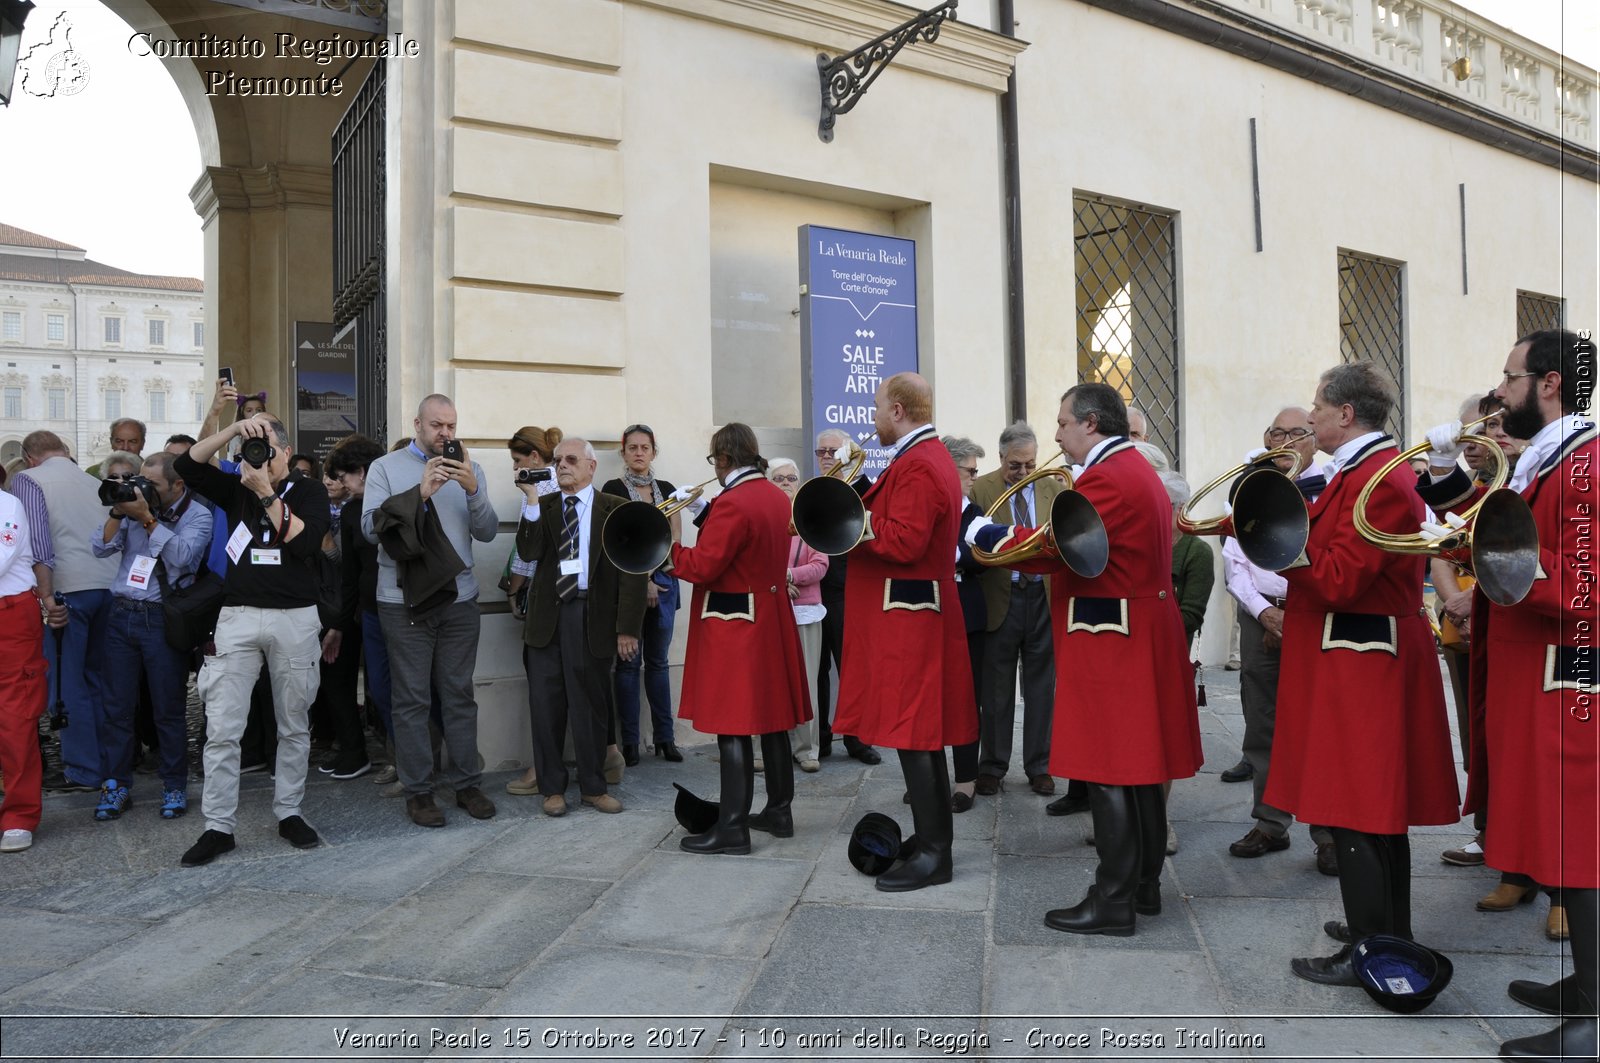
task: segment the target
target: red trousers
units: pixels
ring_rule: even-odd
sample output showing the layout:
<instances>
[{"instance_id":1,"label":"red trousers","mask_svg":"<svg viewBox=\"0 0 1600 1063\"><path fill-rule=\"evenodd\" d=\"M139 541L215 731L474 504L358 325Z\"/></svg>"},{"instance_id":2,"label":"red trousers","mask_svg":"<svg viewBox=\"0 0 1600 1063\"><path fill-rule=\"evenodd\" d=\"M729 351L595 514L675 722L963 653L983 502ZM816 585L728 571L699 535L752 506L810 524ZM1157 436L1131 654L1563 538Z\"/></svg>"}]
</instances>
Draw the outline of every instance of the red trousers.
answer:
<instances>
[{"instance_id":1,"label":"red trousers","mask_svg":"<svg viewBox=\"0 0 1600 1063\"><path fill-rule=\"evenodd\" d=\"M40 822L42 803L42 772L38 734L38 719L45 708L47 696L46 662L40 650L42 625L38 600L32 592L26 592L0 600L0 771L4 776L4 797L0 804L0 831L14 829L35 830Z\"/></svg>"}]
</instances>

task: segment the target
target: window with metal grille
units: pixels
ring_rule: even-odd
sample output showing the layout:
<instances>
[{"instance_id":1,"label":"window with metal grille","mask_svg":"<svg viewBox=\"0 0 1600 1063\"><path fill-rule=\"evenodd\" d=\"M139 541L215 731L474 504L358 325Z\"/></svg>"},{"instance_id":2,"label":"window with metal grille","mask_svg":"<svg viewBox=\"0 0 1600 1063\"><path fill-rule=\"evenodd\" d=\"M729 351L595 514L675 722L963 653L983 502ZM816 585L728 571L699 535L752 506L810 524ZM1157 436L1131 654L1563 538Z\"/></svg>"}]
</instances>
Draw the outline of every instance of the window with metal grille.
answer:
<instances>
[{"instance_id":1,"label":"window with metal grille","mask_svg":"<svg viewBox=\"0 0 1600 1063\"><path fill-rule=\"evenodd\" d=\"M1387 371L1396 385L1398 400L1384 429L1399 441L1404 438L1407 381L1405 371L1403 296L1403 264L1352 251L1340 250L1338 254L1338 287L1341 356L1344 362L1372 362Z\"/></svg>"},{"instance_id":2,"label":"window with metal grille","mask_svg":"<svg viewBox=\"0 0 1600 1063\"><path fill-rule=\"evenodd\" d=\"M1558 329L1563 326L1564 312L1564 300L1558 296L1552 296L1519 289L1516 294L1516 334L1518 338L1546 329Z\"/></svg>"},{"instance_id":3,"label":"window with metal grille","mask_svg":"<svg viewBox=\"0 0 1600 1063\"><path fill-rule=\"evenodd\" d=\"M107 317L103 319L104 325L104 344L121 344L121 319L116 317Z\"/></svg>"},{"instance_id":4,"label":"window with metal grille","mask_svg":"<svg viewBox=\"0 0 1600 1063\"><path fill-rule=\"evenodd\" d=\"M0 339L7 341L20 342L22 338L22 315L20 311L5 311L0 317Z\"/></svg>"},{"instance_id":5,"label":"window with metal grille","mask_svg":"<svg viewBox=\"0 0 1600 1063\"><path fill-rule=\"evenodd\" d=\"M1105 382L1146 413L1149 439L1167 454L1174 468L1181 464L1179 320L1175 214L1082 192L1074 196L1077 353L1079 382Z\"/></svg>"},{"instance_id":6,"label":"window with metal grille","mask_svg":"<svg viewBox=\"0 0 1600 1063\"><path fill-rule=\"evenodd\" d=\"M47 418L52 421L61 421L66 419L66 390L62 388L52 388L47 390Z\"/></svg>"},{"instance_id":7,"label":"window with metal grille","mask_svg":"<svg viewBox=\"0 0 1600 1063\"><path fill-rule=\"evenodd\" d=\"M23 393L21 387L9 387L4 388L4 416L9 420L19 420L23 417L22 410Z\"/></svg>"},{"instance_id":8,"label":"window with metal grille","mask_svg":"<svg viewBox=\"0 0 1600 1063\"><path fill-rule=\"evenodd\" d=\"M64 342L66 337L65 316L61 314L47 314L47 341L55 343Z\"/></svg>"}]
</instances>

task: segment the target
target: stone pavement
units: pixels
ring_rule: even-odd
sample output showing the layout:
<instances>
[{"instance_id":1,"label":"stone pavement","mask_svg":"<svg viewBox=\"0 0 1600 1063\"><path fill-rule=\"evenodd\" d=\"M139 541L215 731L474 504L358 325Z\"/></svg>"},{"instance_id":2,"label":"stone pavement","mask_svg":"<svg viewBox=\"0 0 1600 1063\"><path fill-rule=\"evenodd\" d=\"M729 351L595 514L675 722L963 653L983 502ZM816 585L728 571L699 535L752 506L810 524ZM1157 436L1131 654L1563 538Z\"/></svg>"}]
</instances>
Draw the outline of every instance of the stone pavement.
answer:
<instances>
[{"instance_id":1,"label":"stone pavement","mask_svg":"<svg viewBox=\"0 0 1600 1063\"><path fill-rule=\"evenodd\" d=\"M297 852L276 836L266 775L245 776L237 850L203 869L180 869L177 858L204 827L197 811L174 824L160 820L149 781L120 822L93 822L94 795L50 795L33 850L0 858L0 1060L28 1058L645 1058L1061 1059L1090 1055L1176 1059L1485 1058L1506 1038L1545 1030L1554 1021L1516 1007L1503 992L1510 978L1559 978L1563 952L1542 936L1545 900L1497 916L1475 912L1473 902L1496 883L1493 871L1443 866L1437 853L1470 837L1462 827L1413 830L1415 928L1420 939L1454 958L1456 980L1429 1011L1408 1018L1381 1011L1359 990L1316 987L1289 975L1289 957L1333 952L1319 927L1340 913L1336 881L1316 873L1305 831L1296 827L1291 850L1245 862L1225 850L1247 827L1250 785L1223 785L1215 773L1237 761L1242 730L1236 675L1208 667L1204 774L1175 785L1170 809L1182 846L1164 873L1165 910L1127 939L1071 937L1042 926L1044 910L1080 900L1094 869L1086 815L1052 820L1014 771L1007 792L956 818L956 879L949 885L900 896L880 893L844 857L849 828L869 809L911 822L894 758L873 769L835 755L817 775L797 773L796 837L780 841L758 834L750 857L698 857L679 852L671 782L716 796L710 741L693 739L681 766L650 759L616 788L628 811L612 817L579 807L560 820L541 816L537 799L506 796L503 772L485 783L501 813L483 823L448 805L446 830L418 829L365 778L339 784L313 772L304 814L324 835L323 848Z\"/></svg>"}]
</instances>

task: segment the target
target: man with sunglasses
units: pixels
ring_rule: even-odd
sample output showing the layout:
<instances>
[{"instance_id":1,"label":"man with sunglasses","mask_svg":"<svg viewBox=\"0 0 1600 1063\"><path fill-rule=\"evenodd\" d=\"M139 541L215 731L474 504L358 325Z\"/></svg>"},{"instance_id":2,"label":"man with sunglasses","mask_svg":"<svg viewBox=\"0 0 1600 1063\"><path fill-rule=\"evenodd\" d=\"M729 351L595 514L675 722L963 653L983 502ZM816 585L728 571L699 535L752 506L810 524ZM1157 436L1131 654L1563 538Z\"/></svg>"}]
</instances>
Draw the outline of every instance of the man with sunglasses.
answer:
<instances>
[{"instance_id":1,"label":"man with sunglasses","mask_svg":"<svg viewBox=\"0 0 1600 1063\"><path fill-rule=\"evenodd\" d=\"M499 521L489 498L483 471L457 440L457 411L451 398L436 394L421 400L414 423L415 437L409 445L370 463L362 503L362 533L378 546L377 606L390 660L392 721L398 775L407 795L407 814L417 826L444 827L445 818L434 802L431 778L435 761L428 723L434 690L438 692L445 745L451 754L446 775L457 805L475 819L492 819L497 809L480 789L477 706L472 683L480 635L479 588L472 567L472 541L493 542ZM411 521L421 532L421 548L429 556L406 560L407 567L437 562L455 569L453 584L419 602L419 580L402 585L391 539L378 533L380 509L384 520ZM443 541L428 533L442 529Z\"/></svg>"},{"instance_id":2,"label":"man with sunglasses","mask_svg":"<svg viewBox=\"0 0 1600 1063\"><path fill-rule=\"evenodd\" d=\"M1252 814L1256 823L1245 836L1228 847L1232 857L1251 859L1290 847L1288 830L1294 816L1264 801L1276 718L1277 696L1287 582L1282 575L1257 567L1246 558L1235 539L1229 536L1223 543L1224 576L1228 591L1238 604L1240 628L1241 696L1245 726L1242 762L1222 775L1225 781L1253 780L1254 796ZM1307 410L1296 406L1280 411L1262 437L1265 450L1292 448L1295 456L1277 455L1270 462L1287 474L1298 464L1300 471L1295 481L1309 504L1326 485L1325 476L1311 463L1317 447ZM1331 832L1322 826L1310 827L1319 872L1336 876L1337 865ZM1252 452L1259 463L1261 452Z\"/></svg>"}]
</instances>

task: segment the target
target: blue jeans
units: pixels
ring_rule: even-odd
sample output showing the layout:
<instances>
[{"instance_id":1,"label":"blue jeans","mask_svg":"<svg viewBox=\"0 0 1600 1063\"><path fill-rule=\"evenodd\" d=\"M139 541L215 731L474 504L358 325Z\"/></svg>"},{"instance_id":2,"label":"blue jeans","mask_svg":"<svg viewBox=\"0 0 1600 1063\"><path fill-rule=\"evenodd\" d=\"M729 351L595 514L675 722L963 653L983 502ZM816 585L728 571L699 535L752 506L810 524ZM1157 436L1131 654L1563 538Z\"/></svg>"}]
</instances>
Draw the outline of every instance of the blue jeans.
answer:
<instances>
[{"instance_id":1,"label":"blue jeans","mask_svg":"<svg viewBox=\"0 0 1600 1063\"><path fill-rule=\"evenodd\" d=\"M165 641L163 608L159 601L141 602L114 596L107 612L101 659L108 680L103 691L99 735L102 748L100 775L126 785L131 781L136 744L134 726L141 671L148 681L159 749L161 778L165 789L186 790L188 779L186 719L187 656L171 648Z\"/></svg>"},{"instance_id":2,"label":"blue jeans","mask_svg":"<svg viewBox=\"0 0 1600 1063\"><path fill-rule=\"evenodd\" d=\"M668 660L677 603L676 585L671 591L662 590L657 607L647 608L644 617L640 653L632 660L616 659L615 683L621 731L620 742L625 745L638 745L640 740L640 676L642 663L644 691L650 706L654 744L675 742Z\"/></svg>"},{"instance_id":3,"label":"blue jeans","mask_svg":"<svg viewBox=\"0 0 1600 1063\"><path fill-rule=\"evenodd\" d=\"M391 683L388 654L380 619L376 612L363 611L361 615L361 631L368 693L377 705L387 737L392 743L393 737Z\"/></svg>"},{"instance_id":4,"label":"blue jeans","mask_svg":"<svg viewBox=\"0 0 1600 1063\"><path fill-rule=\"evenodd\" d=\"M102 652L105 623L110 596L109 589L71 591L64 594L69 611L69 622L64 631L57 671L54 635L45 634L44 653L54 673L50 696L52 709L58 696L63 701L69 716L69 725L58 732L64 773L69 780L80 785L99 787L103 781L101 774L101 746L96 725L102 717Z\"/></svg>"}]
</instances>

